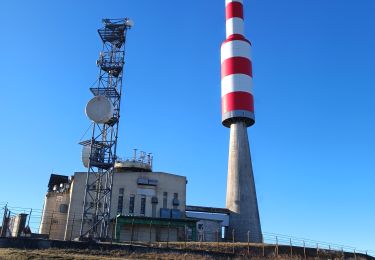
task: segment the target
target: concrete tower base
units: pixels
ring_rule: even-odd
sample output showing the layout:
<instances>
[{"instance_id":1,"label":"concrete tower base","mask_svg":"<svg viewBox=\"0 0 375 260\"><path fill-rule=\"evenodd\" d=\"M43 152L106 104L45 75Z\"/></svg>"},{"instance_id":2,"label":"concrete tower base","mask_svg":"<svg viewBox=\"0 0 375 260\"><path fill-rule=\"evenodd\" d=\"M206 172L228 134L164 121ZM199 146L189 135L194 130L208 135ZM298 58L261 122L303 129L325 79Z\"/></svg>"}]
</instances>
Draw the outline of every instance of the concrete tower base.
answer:
<instances>
[{"instance_id":1,"label":"concrete tower base","mask_svg":"<svg viewBox=\"0 0 375 260\"><path fill-rule=\"evenodd\" d=\"M230 137L227 186L226 203L226 207L231 211L230 216L228 237L232 239L232 232L234 228L235 241L244 242L248 241L248 234L250 242L258 243L262 241L262 235L259 214L252 166L247 132L247 128L244 122L236 122L231 124L230 129Z\"/></svg>"}]
</instances>

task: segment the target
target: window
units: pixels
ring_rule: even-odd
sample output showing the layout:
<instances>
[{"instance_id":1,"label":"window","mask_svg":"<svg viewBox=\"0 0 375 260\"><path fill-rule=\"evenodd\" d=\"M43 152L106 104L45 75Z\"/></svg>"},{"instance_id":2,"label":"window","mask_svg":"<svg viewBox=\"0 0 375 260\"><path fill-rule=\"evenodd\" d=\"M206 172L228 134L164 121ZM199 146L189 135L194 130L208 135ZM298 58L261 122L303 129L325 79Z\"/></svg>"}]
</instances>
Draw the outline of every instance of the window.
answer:
<instances>
[{"instance_id":1,"label":"window","mask_svg":"<svg viewBox=\"0 0 375 260\"><path fill-rule=\"evenodd\" d=\"M68 205L66 204L60 204L59 207L59 212L62 213L67 213L68 211Z\"/></svg>"},{"instance_id":2,"label":"window","mask_svg":"<svg viewBox=\"0 0 375 260\"><path fill-rule=\"evenodd\" d=\"M174 209L178 209L177 208L179 205L180 204L178 198L178 193L174 193L174 197L172 201L172 204Z\"/></svg>"},{"instance_id":3,"label":"window","mask_svg":"<svg viewBox=\"0 0 375 260\"><path fill-rule=\"evenodd\" d=\"M168 194L167 192L163 192L163 208L167 208Z\"/></svg>"},{"instance_id":4,"label":"window","mask_svg":"<svg viewBox=\"0 0 375 260\"><path fill-rule=\"evenodd\" d=\"M141 215L145 215L145 210L146 204L145 206L146 202L146 198L147 197L143 196L141 198L141 206L140 213Z\"/></svg>"},{"instance_id":5,"label":"window","mask_svg":"<svg viewBox=\"0 0 375 260\"><path fill-rule=\"evenodd\" d=\"M130 195L129 208L129 214L133 214L134 212L134 211L135 195Z\"/></svg>"},{"instance_id":6,"label":"window","mask_svg":"<svg viewBox=\"0 0 375 260\"><path fill-rule=\"evenodd\" d=\"M119 196L118 199L117 212L118 214L122 214L123 208L123 196Z\"/></svg>"},{"instance_id":7,"label":"window","mask_svg":"<svg viewBox=\"0 0 375 260\"><path fill-rule=\"evenodd\" d=\"M154 202L152 205L152 217L156 217L156 205Z\"/></svg>"},{"instance_id":8,"label":"window","mask_svg":"<svg viewBox=\"0 0 375 260\"><path fill-rule=\"evenodd\" d=\"M119 191L118 201L117 208L117 212L118 214L122 214L123 210L123 202L124 188L120 188Z\"/></svg>"}]
</instances>

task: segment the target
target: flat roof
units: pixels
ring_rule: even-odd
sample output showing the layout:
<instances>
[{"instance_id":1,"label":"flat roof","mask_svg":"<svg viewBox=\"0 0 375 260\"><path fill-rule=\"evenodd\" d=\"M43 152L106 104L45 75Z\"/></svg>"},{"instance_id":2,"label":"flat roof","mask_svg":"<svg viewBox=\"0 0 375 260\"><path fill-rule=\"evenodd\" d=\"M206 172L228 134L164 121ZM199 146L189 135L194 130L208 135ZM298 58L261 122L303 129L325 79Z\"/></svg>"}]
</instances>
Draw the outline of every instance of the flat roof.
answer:
<instances>
[{"instance_id":1,"label":"flat roof","mask_svg":"<svg viewBox=\"0 0 375 260\"><path fill-rule=\"evenodd\" d=\"M230 214L230 210L226 208L207 207L203 206L198 206L186 205L186 211L201 212L209 213L224 214Z\"/></svg>"},{"instance_id":2,"label":"flat roof","mask_svg":"<svg viewBox=\"0 0 375 260\"><path fill-rule=\"evenodd\" d=\"M190 218L181 218L177 219L171 218L157 218L153 217L137 216L130 216L118 215L112 219L113 222L117 222L121 224L150 224L168 226L182 226L186 224L190 226L191 225L195 225L195 223L199 221L198 220Z\"/></svg>"}]
</instances>

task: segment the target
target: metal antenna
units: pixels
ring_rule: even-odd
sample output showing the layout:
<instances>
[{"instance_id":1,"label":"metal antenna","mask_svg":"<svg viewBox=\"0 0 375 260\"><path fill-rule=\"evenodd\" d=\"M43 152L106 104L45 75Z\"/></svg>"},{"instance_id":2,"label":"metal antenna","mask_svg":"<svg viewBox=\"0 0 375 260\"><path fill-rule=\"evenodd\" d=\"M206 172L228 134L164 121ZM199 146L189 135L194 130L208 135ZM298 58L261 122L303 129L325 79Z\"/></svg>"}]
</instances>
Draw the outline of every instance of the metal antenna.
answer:
<instances>
[{"instance_id":1,"label":"metal antenna","mask_svg":"<svg viewBox=\"0 0 375 260\"><path fill-rule=\"evenodd\" d=\"M114 163L115 164L117 158L116 154L120 113L120 105L122 90L122 84L126 36L127 30L131 28L133 24L130 19L103 19L103 28L98 30L99 35L103 43L103 47L96 64L99 68L99 75L96 87L91 87L90 90L95 97L99 98L103 97L109 100L113 106L113 116L108 120L104 122L94 122L92 126L92 134L91 139L80 142L82 146L89 146L90 152L86 180L83 210L81 218L80 239L86 239L102 240L108 238L108 231L110 216Z\"/></svg>"}]
</instances>

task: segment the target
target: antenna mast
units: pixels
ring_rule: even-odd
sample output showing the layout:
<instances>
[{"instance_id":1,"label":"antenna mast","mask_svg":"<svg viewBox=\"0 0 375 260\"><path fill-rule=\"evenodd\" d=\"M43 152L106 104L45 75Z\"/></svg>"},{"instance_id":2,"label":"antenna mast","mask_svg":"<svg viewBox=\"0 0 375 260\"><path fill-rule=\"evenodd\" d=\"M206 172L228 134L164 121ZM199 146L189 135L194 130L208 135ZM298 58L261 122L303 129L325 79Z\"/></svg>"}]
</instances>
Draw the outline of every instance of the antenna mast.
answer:
<instances>
[{"instance_id":1,"label":"antenna mast","mask_svg":"<svg viewBox=\"0 0 375 260\"><path fill-rule=\"evenodd\" d=\"M108 231L110 216L114 166L117 158L116 154L120 113L120 105L122 90L122 84L126 36L127 30L133 26L133 22L127 18L122 19L103 19L103 27L97 31L103 43L102 50L97 61L97 65L100 70L97 86L89 89L95 97L89 101L86 107L86 114L93 122L91 139L80 142L83 147L83 158L86 152L86 162L84 159L84 164L87 168L86 181L83 208L81 219L80 236L81 239L87 238L98 240L108 238Z\"/></svg>"}]
</instances>

